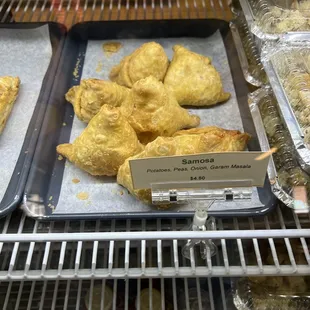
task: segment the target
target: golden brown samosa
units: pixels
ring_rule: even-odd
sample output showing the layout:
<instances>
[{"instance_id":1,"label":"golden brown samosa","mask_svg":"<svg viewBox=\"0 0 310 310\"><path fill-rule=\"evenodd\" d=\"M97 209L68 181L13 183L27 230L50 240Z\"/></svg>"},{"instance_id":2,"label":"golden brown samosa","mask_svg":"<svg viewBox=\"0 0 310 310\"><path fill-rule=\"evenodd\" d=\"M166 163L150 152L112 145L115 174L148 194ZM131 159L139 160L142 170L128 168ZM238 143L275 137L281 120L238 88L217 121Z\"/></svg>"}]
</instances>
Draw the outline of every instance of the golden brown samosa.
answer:
<instances>
[{"instance_id":1,"label":"golden brown samosa","mask_svg":"<svg viewBox=\"0 0 310 310\"><path fill-rule=\"evenodd\" d=\"M117 182L128 189L130 193L145 203L150 204L151 202L151 189L134 189L131 177L131 173L130 169L129 160L152 157L156 157L180 155L186 155L213 152L243 151L246 147L247 142L250 137L248 134L233 130L227 130L215 127L205 127L203 128L188 130L189 134L186 134L187 130L176 133L174 137L159 137L154 141L148 144L142 152L125 160L124 164L119 169L117 177Z\"/></svg>"},{"instance_id":2,"label":"golden brown samosa","mask_svg":"<svg viewBox=\"0 0 310 310\"><path fill-rule=\"evenodd\" d=\"M154 140L159 136L170 136L180 129L196 127L200 124L200 119L197 115L192 115L185 109L181 108L172 93L166 89L162 82L158 81L154 76L150 76L135 83L128 96L120 108L122 113L128 120L137 133L138 137L142 143L147 143Z\"/></svg>"},{"instance_id":3,"label":"golden brown samosa","mask_svg":"<svg viewBox=\"0 0 310 310\"><path fill-rule=\"evenodd\" d=\"M62 144L57 146L57 152L67 158L77 166L82 169L93 175L101 175L112 176L116 175L120 166L124 163L125 159L142 151L143 147L140 143L134 130L123 116L118 108L104 105L89 123L85 130L81 134L72 144Z\"/></svg>"},{"instance_id":4,"label":"golden brown samosa","mask_svg":"<svg viewBox=\"0 0 310 310\"><path fill-rule=\"evenodd\" d=\"M20 82L20 80L18 77L4 76L5 77L0 77L0 134L1 134L5 126L13 107L13 106L18 94Z\"/></svg>"},{"instance_id":5,"label":"golden brown samosa","mask_svg":"<svg viewBox=\"0 0 310 310\"><path fill-rule=\"evenodd\" d=\"M124 57L120 63L114 67L112 69L110 73L110 79L115 82L121 85L128 87L132 87L134 83L151 75L155 77L158 81L163 81L165 75L169 64L169 61L162 46L155 42L150 42L144 44L128 56Z\"/></svg>"},{"instance_id":6,"label":"golden brown samosa","mask_svg":"<svg viewBox=\"0 0 310 310\"><path fill-rule=\"evenodd\" d=\"M220 75L212 64L209 58L190 51L182 46L178 45L173 46L174 55L166 74L164 81L165 86L171 91L172 91L180 105L203 106L208 106L228 100L231 97L229 93L224 92Z\"/></svg>"},{"instance_id":7,"label":"golden brown samosa","mask_svg":"<svg viewBox=\"0 0 310 310\"><path fill-rule=\"evenodd\" d=\"M99 111L102 106L106 104L116 107L120 106L125 99L128 93L129 89L121 86L115 83L108 81L96 79L85 79L87 80L82 80L79 86L75 86L70 89L69 90L66 95L66 100L70 102L73 105L75 113L80 120L84 122L89 122Z\"/></svg>"}]
</instances>

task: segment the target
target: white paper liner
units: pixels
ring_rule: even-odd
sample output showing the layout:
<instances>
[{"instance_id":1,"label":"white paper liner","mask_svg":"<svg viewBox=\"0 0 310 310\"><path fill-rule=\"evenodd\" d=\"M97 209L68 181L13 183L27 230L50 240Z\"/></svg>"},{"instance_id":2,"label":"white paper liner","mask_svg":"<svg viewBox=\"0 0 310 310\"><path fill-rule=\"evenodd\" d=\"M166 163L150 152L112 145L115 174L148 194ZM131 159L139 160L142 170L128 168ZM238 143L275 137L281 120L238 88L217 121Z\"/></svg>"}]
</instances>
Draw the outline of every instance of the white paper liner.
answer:
<instances>
[{"instance_id":1,"label":"white paper liner","mask_svg":"<svg viewBox=\"0 0 310 310\"><path fill-rule=\"evenodd\" d=\"M0 76L10 76L19 77L21 81L18 97L15 103L5 127L0 137L0 202L4 196L18 160L24 140L41 88L44 77L49 65L52 55L52 50L49 33L48 24L34 29L0 29Z\"/></svg>"}]
</instances>

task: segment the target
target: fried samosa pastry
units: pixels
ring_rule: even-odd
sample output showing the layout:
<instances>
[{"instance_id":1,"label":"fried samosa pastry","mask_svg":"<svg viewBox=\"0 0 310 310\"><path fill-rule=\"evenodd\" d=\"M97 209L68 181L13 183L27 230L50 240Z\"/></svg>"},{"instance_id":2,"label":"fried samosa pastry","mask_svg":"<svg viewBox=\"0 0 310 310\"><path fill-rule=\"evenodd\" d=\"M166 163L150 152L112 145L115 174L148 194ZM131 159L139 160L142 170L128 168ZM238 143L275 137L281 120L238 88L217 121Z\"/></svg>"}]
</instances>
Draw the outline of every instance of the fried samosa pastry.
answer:
<instances>
[{"instance_id":1,"label":"fried samosa pastry","mask_svg":"<svg viewBox=\"0 0 310 310\"><path fill-rule=\"evenodd\" d=\"M165 86L174 93L177 100L180 105L203 106L208 106L228 100L231 97L229 93L224 92L220 75L212 64L210 58L194 53L179 45L173 46L174 55L166 74L164 81Z\"/></svg>"},{"instance_id":2,"label":"fried samosa pastry","mask_svg":"<svg viewBox=\"0 0 310 310\"><path fill-rule=\"evenodd\" d=\"M120 106L125 99L129 91L130 90L117 84L112 82L96 79L87 79L81 81L80 85L72 87L66 94L66 100L70 102L73 105L75 113L80 120L84 122L89 122L99 111L102 106L106 104L116 107Z\"/></svg>"},{"instance_id":3,"label":"fried samosa pastry","mask_svg":"<svg viewBox=\"0 0 310 310\"><path fill-rule=\"evenodd\" d=\"M13 107L13 106L18 94L20 82L20 80L18 77L4 76L5 77L0 77L0 134L1 134L5 126Z\"/></svg>"},{"instance_id":4,"label":"fried samosa pastry","mask_svg":"<svg viewBox=\"0 0 310 310\"><path fill-rule=\"evenodd\" d=\"M89 123L87 127L75 141L71 144L62 144L57 146L57 152L61 155L67 158L77 166L82 169L93 175L101 175L112 176L116 175L120 166L124 163L125 159L142 151L143 147L138 140L135 131L121 114L120 109L104 105Z\"/></svg>"},{"instance_id":5,"label":"fried samosa pastry","mask_svg":"<svg viewBox=\"0 0 310 310\"><path fill-rule=\"evenodd\" d=\"M247 142L250 137L248 134L233 130L226 130L215 127L205 127L203 128L188 130L189 134L186 134L187 131L183 131L176 133L174 137L159 137L154 141L148 144L142 152L125 160L124 164L119 169L117 177L117 182L128 189L130 193L145 203L150 204L151 202L151 189L134 189L132 181L129 160L136 159L154 157L197 154L201 153L216 152L243 151L246 147Z\"/></svg>"},{"instance_id":6,"label":"fried samosa pastry","mask_svg":"<svg viewBox=\"0 0 310 310\"><path fill-rule=\"evenodd\" d=\"M123 114L137 133L138 137L142 143L147 143L154 140L159 136L170 136L180 129L186 128L190 128L198 126L200 122L200 118L198 116L189 114L187 110L180 107L174 96L168 91L162 83L152 76L150 76L135 83L127 98L120 108Z\"/></svg>"},{"instance_id":7,"label":"fried samosa pastry","mask_svg":"<svg viewBox=\"0 0 310 310\"><path fill-rule=\"evenodd\" d=\"M110 79L115 82L121 85L128 87L132 87L134 83L151 75L155 77L158 81L163 81L165 75L169 64L169 61L162 46L159 44L154 42L150 42L144 44L136 50L130 55L123 58L121 62L117 66L113 67L110 73Z\"/></svg>"},{"instance_id":8,"label":"fried samosa pastry","mask_svg":"<svg viewBox=\"0 0 310 310\"><path fill-rule=\"evenodd\" d=\"M250 137L247 133L241 133L237 130L228 130L214 126L205 126L207 127L188 129L190 130L182 130L177 132L172 136L177 137L184 136L188 136L189 141L191 141L190 136L195 135L202 135L203 139L199 140L199 144L193 146L193 150L197 153L211 152L222 152L243 151Z\"/></svg>"}]
</instances>

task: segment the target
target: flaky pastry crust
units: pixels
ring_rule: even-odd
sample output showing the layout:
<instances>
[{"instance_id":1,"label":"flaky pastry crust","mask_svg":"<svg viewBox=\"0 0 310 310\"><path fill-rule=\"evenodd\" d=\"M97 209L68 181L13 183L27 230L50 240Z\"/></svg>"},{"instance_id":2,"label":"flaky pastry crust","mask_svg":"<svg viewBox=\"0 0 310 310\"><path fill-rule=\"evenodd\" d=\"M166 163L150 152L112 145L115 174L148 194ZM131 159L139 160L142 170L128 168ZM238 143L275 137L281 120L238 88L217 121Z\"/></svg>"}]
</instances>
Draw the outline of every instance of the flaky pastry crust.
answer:
<instances>
[{"instance_id":1,"label":"flaky pastry crust","mask_svg":"<svg viewBox=\"0 0 310 310\"><path fill-rule=\"evenodd\" d=\"M186 155L203 153L216 152L243 151L246 147L247 142L250 137L247 133L243 133L233 130L231 131L216 127L206 127L202 128L187 130L176 133L174 137L159 137L154 141L148 144L142 152L125 160L124 164L119 169L117 177L117 182L128 189L130 193L145 203L151 204L151 189L134 189L133 186L129 162L132 159L136 159L152 157L156 157L180 155ZM186 132L190 132L187 135Z\"/></svg>"},{"instance_id":2,"label":"flaky pastry crust","mask_svg":"<svg viewBox=\"0 0 310 310\"><path fill-rule=\"evenodd\" d=\"M71 144L62 144L57 146L57 152L67 158L77 166L82 169L93 175L101 175L112 176L116 175L120 166L124 163L125 159L142 151L144 148L139 142L134 130L123 116L118 108L108 106L104 105L96 115L92 118L87 127L75 141Z\"/></svg>"},{"instance_id":3,"label":"flaky pastry crust","mask_svg":"<svg viewBox=\"0 0 310 310\"><path fill-rule=\"evenodd\" d=\"M221 102L227 101L230 97L229 93L224 92L220 75L212 64L209 58L190 51L182 46L178 45L173 46L174 55L166 74L164 81L165 86L171 91L172 91L180 105L205 106L209 106Z\"/></svg>"},{"instance_id":4,"label":"flaky pastry crust","mask_svg":"<svg viewBox=\"0 0 310 310\"><path fill-rule=\"evenodd\" d=\"M13 106L18 94L20 82L20 80L18 77L4 76L5 77L0 77L0 135L2 132L6 124L13 107Z\"/></svg>"},{"instance_id":5,"label":"flaky pastry crust","mask_svg":"<svg viewBox=\"0 0 310 310\"><path fill-rule=\"evenodd\" d=\"M123 114L128 120L131 125L136 131L141 142L145 144L155 139L159 136L170 136L180 129L196 127L200 124L200 119L197 115L192 115L185 109L181 108L173 95L162 83L152 76L150 76L135 83L127 98L120 108Z\"/></svg>"},{"instance_id":6,"label":"flaky pastry crust","mask_svg":"<svg viewBox=\"0 0 310 310\"><path fill-rule=\"evenodd\" d=\"M119 64L112 68L110 75L110 79L115 82L121 85L128 87L132 87L134 83L151 75L155 77L158 80L163 81L165 75L169 64L169 61L162 46L159 44L154 42L150 42L144 44L128 56L125 56Z\"/></svg>"},{"instance_id":7,"label":"flaky pastry crust","mask_svg":"<svg viewBox=\"0 0 310 310\"><path fill-rule=\"evenodd\" d=\"M96 79L87 79L81 81L80 85L72 87L66 94L66 100L70 102L73 105L75 113L80 120L84 122L89 122L99 111L102 106L106 104L116 107L120 106L125 99L128 93L129 89L121 86L115 83L108 81Z\"/></svg>"}]
</instances>

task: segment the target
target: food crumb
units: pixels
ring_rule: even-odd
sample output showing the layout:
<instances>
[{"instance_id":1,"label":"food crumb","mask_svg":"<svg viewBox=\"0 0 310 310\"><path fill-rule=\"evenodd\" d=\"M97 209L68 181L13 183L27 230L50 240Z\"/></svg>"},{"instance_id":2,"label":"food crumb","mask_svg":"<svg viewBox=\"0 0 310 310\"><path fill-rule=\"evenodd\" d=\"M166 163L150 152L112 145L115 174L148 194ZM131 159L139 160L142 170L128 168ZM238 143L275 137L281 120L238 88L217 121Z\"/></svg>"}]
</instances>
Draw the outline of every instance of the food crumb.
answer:
<instances>
[{"instance_id":1,"label":"food crumb","mask_svg":"<svg viewBox=\"0 0 310 310\"><path fill-rule=\"evenodd\" d=\"M78 199L83 200L87 200L89 198L89 194L86 192L81 192L76 195Z\"/></svg>"},{"instance_id":2,"label":"food crumb","mask_svg":"<svg viewBox=\"0 0 310 310\"><path fill-rule=\"evenodd\" d=\"M75 68L73 72L73 76L76 78L80 77L79 76L79 72L78 74L79 71L79 68L81 60L82 59L78 58L76 64Z\"/></svg>"},{"instance_id":3,"label":"food crumb","mask_svg":"<svg viewBox=\"0 0 310 310\"><path fill-rule=\"evenodd\" d=\"M27 154L28 152L28 150L27 150L23 153Z\"/></svg>"},{"instance_id":4,"label":"food crumb","mask_svg":"<svg viewBox=\"0 0 310 310\"><path fill-rule=\"evenodd\" d=\"M62 125L65 126L67 125L64 121Z\"/></svg>"},{"instance_id":5,"label":"food crumb","mask_svg":"<svg viewBox=\"0 0 310 310\"><path fill-rule=\"evenodd\" d=\"M63 156L61 155L59 155L58 158L58 160L63 160Z\"/></svg>"},{"instance_id":6,"label":"food crumb","mask_svg":"<svg viewBox=\"0 0 310 310\"><path fill-rule=\"evenodd\" d=\"M103 50L106 56L110 57L112 54L116 53L121 49L122 45L120 42L106 42L108 43L104 43L102 47L103 47Z\"/></svg>"},{"instance_id":7,"label":"food crumb","mask_svg":"<svg viewBox=\"0 0 310 310\"><path fill-rule=\"evenodd\" d=\"M51 207L52 206L50 202L48 205L48 207Z\"/></svg>"},{"instance_id":8,"label":"food crumb","mask_svg":"<svg viewBox=\"0 0 310 310\"><path fill-rule=\"evenodd\" d=\"M123 196L124 192L122 191L120 191L120 195Z\"/></svg>"},{"instance_id":9,"label":"food crumb","mask_svg":"<svg viewBox=\"0 0 310 310\"><path fill-rule=\"evenodd\" d=\"M81 181L77 178L73 178L72 181L75 185L76 184L80 182Z\"/></svg>"},{"instance_id":10,"label":"food crumb","mask_svg":"<svg viewBox=\"0 0 310 310\"><path fill-rule=\"evenodd\" d=\"M50 196L49 199L50 202L53 198L53 196Z\"/></svg>"},{"instance_id":11,"label":"food crumb","mask_svg":"<svg viewBox=\"0 0 310 310\"><path fill-rule=\"evenodd\" d=\"M103 70L103 65L102 61L99 61L96 68L96 72L99 73Z\"/></svg>"}]
</instances>

